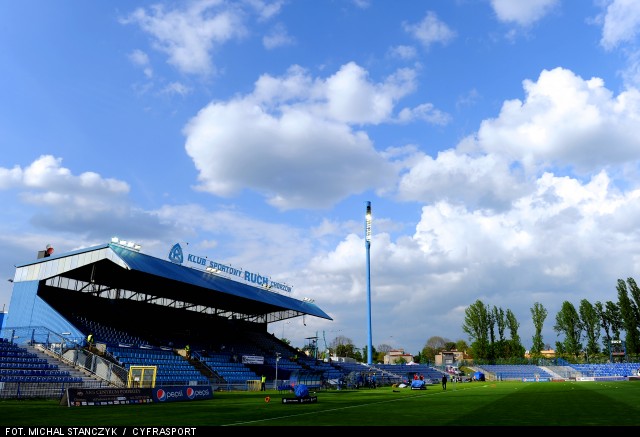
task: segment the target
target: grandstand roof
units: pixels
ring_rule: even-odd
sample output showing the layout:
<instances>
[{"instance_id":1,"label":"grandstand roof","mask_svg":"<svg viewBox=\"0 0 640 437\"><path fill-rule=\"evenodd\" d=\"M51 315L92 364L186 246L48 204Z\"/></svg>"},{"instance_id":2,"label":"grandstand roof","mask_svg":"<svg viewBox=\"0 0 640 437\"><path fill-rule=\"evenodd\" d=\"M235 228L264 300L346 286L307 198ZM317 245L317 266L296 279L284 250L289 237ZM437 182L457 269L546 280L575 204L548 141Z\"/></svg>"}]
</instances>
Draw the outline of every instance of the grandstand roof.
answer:
<instances>
[{"instance_id":1,"label":"grandstand roof","mask_svg":"<svg viewBox=\"0 0 640 437\"><path fill-rule=\"evenodd\" d=\"M312 301L301 300L257 286L248 284L200 269L182 265L154 257L115 243L108 243L71 252L58 254L17 266L15 281L44 280L49 287L61 288L83 292L110 299L126 299L213 314L218 316L255 322L272 322L302 315L308 315L333 320Z\"/></svg>"}]
</instances>

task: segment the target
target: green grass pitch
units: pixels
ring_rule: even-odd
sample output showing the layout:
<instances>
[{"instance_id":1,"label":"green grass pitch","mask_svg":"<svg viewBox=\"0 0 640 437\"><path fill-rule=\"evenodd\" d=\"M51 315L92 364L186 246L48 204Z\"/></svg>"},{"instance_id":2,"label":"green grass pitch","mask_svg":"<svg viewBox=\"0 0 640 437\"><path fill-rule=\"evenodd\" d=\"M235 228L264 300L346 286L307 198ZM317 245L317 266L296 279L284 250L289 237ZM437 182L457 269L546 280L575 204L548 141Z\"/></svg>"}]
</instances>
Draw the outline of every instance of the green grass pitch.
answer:
<instances>
[{"instance_id":1,"label":"green grass pitch","mask_svg":"<svg viewBox=\"0 0 640 437\"><path fill-rule=\"evenodd\" d=\"M0 400L0 426L168 426L189 427L212 426L635 426L640 425L640 383L629 381L615 382L557 382L533 383L513 382L480 382L449 384L445 392L439 385L432 385L425 390L385 387L374 389L319 391L311 394L318 397L318 403L298 404L282 404L281 399L294 394L283 394L272 390L265 392L215 392L212 400L128 405L67 407L54 400Z\"/></svg>"}]
</instances>

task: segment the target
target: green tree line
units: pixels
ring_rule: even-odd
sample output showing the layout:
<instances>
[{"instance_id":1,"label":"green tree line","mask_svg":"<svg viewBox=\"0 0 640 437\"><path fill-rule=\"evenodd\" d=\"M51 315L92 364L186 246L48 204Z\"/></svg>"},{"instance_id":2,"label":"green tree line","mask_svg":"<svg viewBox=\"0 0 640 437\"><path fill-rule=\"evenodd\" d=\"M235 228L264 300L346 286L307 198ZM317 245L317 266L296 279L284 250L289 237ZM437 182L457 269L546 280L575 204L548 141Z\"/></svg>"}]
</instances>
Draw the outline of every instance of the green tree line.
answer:
<instances>
[{"instance_id":1,"label":"green tree line","mask_svg":"<svg viewBox=\"0 0 640 437\"><path fill-rule=\"evenodd\" d=\"M601 361L611 359L611 345L626 344L626 356L637 358L640 353L640 289L633 278L629 278L625 281L620 278L617 283L617 302L611 301L590 303L587 299L582 299L577 307L569 301L564 301L555 318L554 330L560 338L555 344L556 357L562 357L574 362L585 361ZM465 309L465 317L462 330L469 335L471 342L469 354L476 360L489 362L524 359L525 351L518 335L519 324L511 311L488 305L478 300ZM548 312L540 302L535 302L530 309L534 328L530 358L540 358L543 350L550 348L541 335Z\"/></svg>"}]
</instances>

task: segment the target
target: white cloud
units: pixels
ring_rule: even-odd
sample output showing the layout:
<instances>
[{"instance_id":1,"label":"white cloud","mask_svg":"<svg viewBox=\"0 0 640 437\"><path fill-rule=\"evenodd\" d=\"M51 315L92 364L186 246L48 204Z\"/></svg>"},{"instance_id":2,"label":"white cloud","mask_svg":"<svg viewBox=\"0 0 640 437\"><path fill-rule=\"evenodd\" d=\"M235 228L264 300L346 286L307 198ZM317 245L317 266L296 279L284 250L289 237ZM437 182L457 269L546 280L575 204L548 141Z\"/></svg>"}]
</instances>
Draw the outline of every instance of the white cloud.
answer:
<instances>
[{"instance_id":1,"label":"white cloud","mask_svg":"<svg viewBox=\"0 0 640 437\"><path fill-rule=\"evenodd\" d=\"M371 4L371 0L352 0L355 5L359 8L363 9L367 9L370 5Z\"/></svg>"},{"instance_id":2,"label":"white cloud","mask_svg":"<svg viewBox=\"0 0 640 437\"><path fill-rule=\"evenodd\" d=\"M343 65L338 72L324 80L310 78L300 67L292 67L285 77L277 78L265 75L258 80L253 94L225 102L211 103L194 117L185 128L187 153L192 157L199 172L199 188L220 196L228 196L248 186L265 196L270 204L281 209L327 207L350 195L358 193L372 186L382 189L390 187L396 171L394 166L377 153L366 134L353 128L353 124L378 124L386 121L392 122L395 103L414 89L415 72L408 69L400 69L381 83L371 83L366 71L354 63ZM421 109L417 113L422 117L438 117L437 111L429 106L430 114Z\"/></svg>"},{"instance_id":3,"label":"white cloud","mask_svg":"<svg viewBox=\"0 0 640 437\"><path fill-rule=\"evenodd\" d=\"M458 99L456 103L456 107L458 108L471 107L476 105L481 98L481 96L478 91L478 90L474 88L464 95L461 95Z\"/></svg>"},{"instance_id":4,"label":"white cloud","mask_svg":"<svg viewBox=\"0 0 640 437\"><path fill-rule=\"evenodd\" d=\"M153 75L153 69L151 68L149 58L147 54L141 50L135 50L129 54L129 58L133 64L137 66L142 68L144 73L147 78L151 78Z\"/></svg>"},{"instance_id":5,"label":"white cloud","mask_svg":"<svg viewBox=\"0 0 640 437\"><path fill-rule=\"evenodd\" d=\"M545 16L558 5L560 4L559 0L491 0L491 5L499 21L510 23L512 22L524 27L529 26Z\"/></svg>"},{"instance_id":6,"label":"white cloud","mask_svg":"<svg viewBox=\"0 0 640 437\"><path fill-rule=\"evenodd\" d=\"M422 120L435 125L440 125L442 126L448 124L452 119L450 115L435 108L433 104L429 103L425 103L413 108L404 108L399 112L398 119L401 122L409 122L415 120Z\"/></svg>"},{"instance_id":7,"label":"white cloud","mask_svg":"<svg viewBox=\"0 0 640 437\"><path fill-rule=\"evenodd\" d=\"M93 202L91 198L96 197L104 198L120 196L129 192L129 186L124 182L113 179L104 179L94 172L86 172L74 177L69 169L60 166L62 159L47 155L43 155L26 168L15 167L11 170L0 168L0 188L6 188L10 185L14 187L29 189L34 193L38 191L43 192L41 196L34 194L26 196L32 198L75 197L80 204Z\"/></svg>"},{"instance_id":8,"label":"white cloud","mask_svg":"<svg viewBox=\"0 0 640 437\"><path fill-rule=\"evenodd\" d=\"M403 59L414 59L417 54L416 48L412 46L402 45L397 46L393 47L389 50L389 55L396 58Z\"/></svg>"},{"instance_id":9,"label":"white cloud","mask_svg":"<svg viewBox=\"0 0 640 437\"><path fill-rule=\"evenodd\" d=\"M263 45L268 49L272 49L293 44L295 41L287 32L286 27L282 23L278 23L272 28L268 34L263 37Z\"/></svg>"},{"instance_id":10,"label":"white cloud","mask_svg":"<svg viewBox=\"0 0 640 437\"><path fill-rule=\"evenodd\" d=\"M136 24L153 38L153 48L168 55L168 62L182 72L193 74L211 74L214 70L210 56L216 46L233 39L240 38L247 34L242 18L234 8L226 6L226 3L220 0L203 0L192 2L184 9L177 8L166 11L164 6L159 4L153 5L149 9L139 8L120 22L124 24Z\"/></svg>"},{"instance_id":11,"label":"white cloud","mask_svg":"<svg viewBox=\"0 0 640 437\"><path fill-rule=\"evenodd\" d=\"M34 209L28 222L39 230L62 232L72 235L74 241L101 237L103 241L119 229L128 228L142 236L159 235L167 231L166 227L155 220L151 214L132 207L128 198L130 186L125 182L110 178L105 178L94 172L84 172L76 176L67 168L61 166L62 159L47 155L43 155L23 169L17 166L11 169L0 168L0 189L11 189L17 191L17 201Z\"/></svg>"},{"instance_id":12,"label":"white cloud","mask_svg":"<svg viewBox=\"0 0 640 437\"><path fill-rule=\"evenodd\" d=\"M267 223L233 210L211 210L195 204L184 204L182 205L165 205L153 212L160 222L171 223L174 228L181 231L182 235L207 235L207 239L191 242L189 247L192 252L207 255L215 246L216 260L267 274L277 273L278 277L286 281L296 276L295 270L303 268L305 261L309 259L314 249L312 236L305 231L288 225ZM274 269L270 262L274 259L279 259L282 268Z\"/></svg>"},{"instance_id":13,"label":"white cloud","mask_svg":"<svg viewBox=\"0 0 640 437\"><path fill-rule=\"evenodd\" d=\"M183 96L188 95L191 91L191 89L187 86L179 82L173 82L169 84L163 89L163 93L175 95L179 95Z\"/></svg>"},{"instance_id":14,"label":"white cloud","mask_svg":"<svg viewBox=\"0 0 640 437\"><path fill-rule=\"evenodd\" d=\"M368 80L368 73L353 62L345 65L334 75L328 78L322 86L324 88L323 93L326 100L326 114L333 119L349 123L379 123L390 117L396 101L415 90L415 71L411 69L401 69L387 79L384 83L374 84Z\"/></svg>"},{"instance_id":15,"label":"white cloud","mask_svg":"<svg viewBox=\"0 0 640 437\"><path fill-rule=\"evenodd\" d=\"M404 30L418 40L421 44L427 48L436 43L446 44L456 36L456 32L452 30L443 22L439 20L434 12L429 11L423 19L418 24L403 23Z\"/></svg>"},{"instance_id":16,"label":"white cloud","mask_svg":"<svg viewBox=\"0 0 640 437\"><path fill-rule=\"evenodd\" d=\"M367 136L360 132L352 132L344 125L293 110L276 117L249 101L234 101L227 103L211 104L200 112L185 129L187 137L186 148L199 172L200 189L222 196L229 196L244 188L250 188L266 196L270 204L280 209L303 208L326 208L346 196L365 189L372 184L387 184L394 171L374 150Z\"/></svg>"},{"instance_id":17,"label":"white cloud","mask_svg":"<svg viewBox=\"0 0 640 437\"><path fill-rule=\"evenodd\" d=\"M626 43L635 42L640 27L640 4L635 0L613 0L608 6L605 13L602 33L601 44L604 48L610 50L617 47L620 43Z\"/></svg>"},{"instance_id":18,"label":"white cloud","mask_svg":"<svg viewBox=\"0 0 640 437\"><path fill-rule=\"evenodd\" d=\"M627 58L628 62L626 68L622 70L621 74L625 83L628 88L636 88L640 87L640 50L632 50L628 52Z\"/></svg>"},{"instance_id":19,"label":"white cloud","mask_svg":"<svg viewBox=\"0 0 640 437\"><path fill-rule=\"evenodd\" d=\"M562 167L569 166L580 172L596 171L604 165L619 165L630 159L637 160L640 156L640 139L634 134L640 115L640 92L634 88L614 96L600 78L582 79L567 69L557 68L550 71L543 71L536 82L525 80L523 84L526 94L525 101L511 100L504 103L498 117L483 121L477 135L477 145L483 152L498 153L511 160L522 163L527 170L534 171L542 166L551 165Z\"/></svg>"},{"instance_id":20,"label":"white cloud","mask_svg":"<svg viewBox=\"0 0 640 437\"><path fill-rule=\"evenodd\" d=\"M501 210L510 207L511 202L526 193L527 189L521 176L513 175L508 163L498 155L485 155L476 158L450 150L438 153L436 160L426 155L413 164L407 173L403 175L399 183L399 198L406 200L414 200L426 203L432 203L442 198L454 203L464 202L477 207Z\"/></svg>"},{"instance_id":21,"label":"white cloud","mask_svg":"<svg viewBox=\"0 0 640 437\"><path fill-rule=\"evenodd\" d=\"M247 3L256 11L259 17L260 21L264 21L268 20L272 18L280 13L285 3L285 0L274 0L270 1L264 0L243 0Z\"/></svg>"}]
</instances>

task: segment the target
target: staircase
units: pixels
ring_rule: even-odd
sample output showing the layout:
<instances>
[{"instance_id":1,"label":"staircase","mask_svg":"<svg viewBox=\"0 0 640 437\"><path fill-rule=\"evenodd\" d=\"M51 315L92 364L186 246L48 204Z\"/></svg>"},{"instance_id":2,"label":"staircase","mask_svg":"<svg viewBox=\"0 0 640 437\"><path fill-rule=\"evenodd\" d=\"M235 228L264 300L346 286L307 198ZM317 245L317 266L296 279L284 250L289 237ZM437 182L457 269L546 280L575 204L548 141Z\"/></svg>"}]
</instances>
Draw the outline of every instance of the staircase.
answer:
<instances>
[{"instance_id":1,"label":"staircase","mask_svg":"<svg viewBox=\"0 0 640 437\"><path fill-rule=\"evenodd\" d=\"M82 387L94 387L109 386L109 384L92 374L87 370L82 367L74 365L63 359L61 359L59 355L47 349L41 344L37 344L35 345L27 345L23 347L30 352L36 354L38 358L42 358L46 359L48 363L56 366L61 370L69 371L70 375L74 377L78 377L82 378Z\"/></svg>"}]
</instances>

